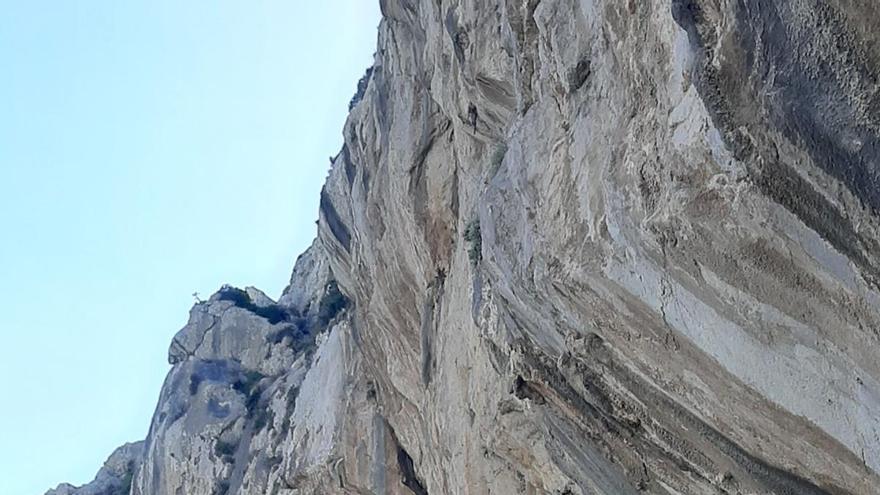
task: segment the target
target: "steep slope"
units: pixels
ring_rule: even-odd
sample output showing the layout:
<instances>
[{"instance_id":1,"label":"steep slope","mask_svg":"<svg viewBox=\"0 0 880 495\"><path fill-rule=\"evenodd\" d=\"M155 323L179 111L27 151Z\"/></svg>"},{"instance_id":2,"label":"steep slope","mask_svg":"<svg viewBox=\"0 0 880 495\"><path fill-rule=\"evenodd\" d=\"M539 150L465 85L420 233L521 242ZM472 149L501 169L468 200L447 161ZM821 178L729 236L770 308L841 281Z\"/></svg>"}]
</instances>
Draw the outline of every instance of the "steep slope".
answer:
<instances>
[{"instance_id":1,"label":"steep slope","mask_svg":"<svg viewBox=\"0 0 880 495\"><path fill-rule=\"evenodd\" d=\"M290 287L276 304L257 291L226 288L196 308L170 348L171 369L132 480L131 494L483 493L628 494L880 494L880 221L880 31L880 12L869 0L657 0L631 1L593 0L384 0L375 65L364 78L344 131L345 142L321 194L318 240L296 265ZM62 486L56 493L116 493L90 485L78 491Z\"/></svg>"}]
</instances>

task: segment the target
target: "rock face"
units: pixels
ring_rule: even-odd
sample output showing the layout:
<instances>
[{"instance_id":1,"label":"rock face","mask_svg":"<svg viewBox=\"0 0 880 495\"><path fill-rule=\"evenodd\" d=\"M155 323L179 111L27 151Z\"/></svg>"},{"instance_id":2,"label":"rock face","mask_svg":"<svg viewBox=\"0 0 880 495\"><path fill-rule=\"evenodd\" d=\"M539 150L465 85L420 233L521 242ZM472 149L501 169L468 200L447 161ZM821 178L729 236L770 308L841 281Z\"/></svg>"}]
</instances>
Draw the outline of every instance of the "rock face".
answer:
<instances>
[{"instance_id":1,"label":"rock face","mask_svg":"<svg viewBox=\"0 0 880 495\"><path fill-rule=\"evenodd\" d=\"M300 259L278 304L254 289L225 288L192 310L189 323L171 343L169 372L147 440L127 450L133 471L105 467L94 483L78 490L62 484L56 494L112 494L131 471L131 494L580 494L880 494L880 29L880 12L871 0L495 0L384 0L375 64L361 83L344 130L345 142L320 197L318 239Z\"/></svg>"},{"instance_id":2,"label":"rock face","mask_svg":"<svg viewBox=\"0 0 880 495\"><path fill-rule=\"evenodd\" d=\"M48 491L46 495L126 495L130 493L134 472L143 461L144 442L128 443L120 447L110 456L91 483L85 486L77 488L65 483L60 485L56 489Z\"/></svg>"}]
</instances>

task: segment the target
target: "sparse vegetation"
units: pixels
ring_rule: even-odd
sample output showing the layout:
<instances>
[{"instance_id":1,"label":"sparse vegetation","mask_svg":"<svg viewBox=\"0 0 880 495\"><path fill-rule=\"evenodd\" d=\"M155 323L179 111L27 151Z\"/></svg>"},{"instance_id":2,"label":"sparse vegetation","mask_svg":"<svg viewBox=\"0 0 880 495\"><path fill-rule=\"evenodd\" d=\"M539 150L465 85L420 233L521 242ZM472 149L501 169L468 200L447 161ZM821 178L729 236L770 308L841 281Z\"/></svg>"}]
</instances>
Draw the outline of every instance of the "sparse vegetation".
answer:
<instances>
[{"instance_id":1,"label":"sparse vegetation","mask_svg":"<svg viewBox=\"0 0 880 495\"><path fill-rule=\"evenodd\" d=\"M254 371L245 371L232 385L233 389L246 396L245 406L248 412L249 418L255 410L260 398L262 391L259 383L265 376L258 372Z\"/></svg>"},{"instance_id":2,"label":"sparse vegetation","mask_svg":"<svg viewBox=\"0 0 880 495\"><path fill-rule=\"evenodd\" d=\"M581 59L573 69L569 72L567 77L569 86L569 91L575 91L583 86L591 75L591 60L585 57Z\"/></svg>"},{"instance_id":3,"label":"sparse vegetation","mask_svg":"<svg viewBox=\"0 0 880 495\"><path fill-rule=\"evenodd\" d=\"M243 372L242 376L233 383L233 388L238 391L246 395L251 393L256 386L264 377L264 375L256 371L250 370Z\"/></svg>"},{"instance_id":4,"label":"sparse vegetation","mask_svg":"<svg viewBox=\"0 0 880 495\"><path fill-rule=\"evenodd\" d=\"M237 449L237 444L230 442L224 441L221 439L216 442L214 449L214 454L225 462L230 463L234 460L234 455Z\"/></svg>"},{"instance_id":5,"label":"sparse vegetation","mask_svg":"<svg viewBox=\"0 0 880 495\"><path fill-rule=\"evenodd\" d=\"M214 495L225 495L229 492L230 484L228 480L221 480L217 482L214 491Z\"/></svg>"},{"instance_id":6,"label":"sparse vegetation","mask_svg":"<svg viewBox=\"0 0 880 495\"><path fill-rule=\"evenodd\" d=\"M189 391L191 396L196 394L200 385L202 381L202 377L195 373L190 376Z\"/></svg>"},{"instance_id":7,"label":"sparse vegetation","mask_svg":"<svg viewBox=\"0 0 880 495\"><path fill-rule=\"evenodd\" d=\"M119 485L110 490L109 495L129 495L131 488L135 467L133 461L129 461L126 470L120 478Z\"/></svg>"},{"instance_id":8,"label":"sparse vegetation","mask_svg":"<svg viewBox=\"0 0 880 495\"><path fill-rule=\"evenodd\" d=\"M468 252L468 256L472 265L476 265L482 260L482 241L480 224L478 219L475 219L468 224L464 233L464 240L469 243Z\"/></svg>"},{"instance_id":9,"label":"sparse vegetation","mask_svg":"<svg viewBox=\"0 0 880 495\"><path fill-rule=\"evenodd\" d=\"M286 393L286 405L285 409L287 415L284 418L281 423L281 435L285 437L288 433L291 426L291 419L290 417L295 409L300 387L290 387Z\"/></svg>"},{"instance_id":10,"label":"sparse vegetation","mask_svg":"<svg viewBox=\"0 0 880 495\"><path fill-rule=\"evenodd\" d=\"M500 143L495 149L493 153L490 158L490 162L489 177L493 177L498 171L508 150L508 147L506 143Z\"/></svg>"},{"instance_id":11,"label":"sparse vegetation","mask_svg":"<svg viewBox=\"0 0 880 495\"><path fill-rule=\"evenodd\" d=\"M321 327L326 326L337 314L348 306L349 301L341 292L336 281L331 281L328 285L322 298L319 304L318 318L318 322Z\"/></svg>"},{"instance_id":12,"label":"sparse vegetation","mask_svg":"<svg viewBox=\"0 0 880 495\"><path fill-rule=\"evenodd\" d=\"M225 284L219 291L219 300L224 301L231 301L236 306L250 311L268 320L272 325L289 319L289 315L285 309L279 305L275 304L267 306L259 306L254 303L246 291Z\"/></svg>"},{"instance_id":13,"label":"sparse vegetation","mask_svg":"<svg viewBox=\"0 0 880 495\"><path fill-rule=\"evenodd\" d=\"M271 455L265 460L270 470L277 468L283 461L283 457L279 455Z\"/></svg>"},{"instance_id":14,"label":"sparse vegetation","mask_svg":"<svg viewBox=\"0 0 880 495\"><path fill-rule=\"evenodd\" d=\"M293 323L282 328L267 335L266 340L273 345L280 344L285 338L289 338L289 342L292 347L297 348L301 347L300 345L310 337L307 322L301 318L296 318Z\"/></svg>"},{"instance_id":15,"label":"sparse vegetation","mask_svg":"<svg viewBox=\"0 0 880 495\"><path fill-rule=\"evenodd\" d=\"M258 408L254 410L253 415L253 428L255 432L261 430L274 421L274 414L272 410L267 405L266 407Z\"/></svg>"},{"instance_id":16,"label":"sparse vegetation","mask_svg":"<svg viewBox=\"0 0 880 495\"><path fill-rule=\"evenodd\" d=\"M349 103L349 111L353 110L354 108L362 99L368 86L373 70L373 66L366 69L365 73L359 81L358 81L356 93L352 98Z\"/></svg>"},{"instance_id":17,"label":"sparse vegetation","mask_svg":"<svg viewBox=\"0 0 880 495\"><path fill-rule=\"evenodd\" d=\"M298 395L299 391L299 387L293 387L288 390L286 398L286 405L288 411L293 411L295 408Z\"/></svg>"}]
</instances>

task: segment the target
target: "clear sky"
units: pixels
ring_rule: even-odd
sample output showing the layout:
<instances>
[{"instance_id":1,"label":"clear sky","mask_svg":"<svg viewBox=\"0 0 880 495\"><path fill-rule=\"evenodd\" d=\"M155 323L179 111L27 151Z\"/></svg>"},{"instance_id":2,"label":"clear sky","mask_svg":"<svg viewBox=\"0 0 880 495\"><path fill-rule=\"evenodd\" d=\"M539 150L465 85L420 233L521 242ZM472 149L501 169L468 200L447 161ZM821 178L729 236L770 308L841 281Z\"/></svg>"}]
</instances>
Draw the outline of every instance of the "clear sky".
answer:
<instances>
[{"instance_id":1,"label":"clear sky","mask_svg":"<svg viewBox=\"0 0 880 495\"><path fill-rule=\"evenodd\" d=\"M296 256L314 239L319 191L332 156L338 151L348 102L375 49L379 0L0 0L0 313L0 495L38 495L60 482L88 483L115 446L145 437L165 372L167 351L172 335L185 324L195 290L207 296L224 283L258 286L274 298L282 292Z\"/></svg>"}]
</instances>

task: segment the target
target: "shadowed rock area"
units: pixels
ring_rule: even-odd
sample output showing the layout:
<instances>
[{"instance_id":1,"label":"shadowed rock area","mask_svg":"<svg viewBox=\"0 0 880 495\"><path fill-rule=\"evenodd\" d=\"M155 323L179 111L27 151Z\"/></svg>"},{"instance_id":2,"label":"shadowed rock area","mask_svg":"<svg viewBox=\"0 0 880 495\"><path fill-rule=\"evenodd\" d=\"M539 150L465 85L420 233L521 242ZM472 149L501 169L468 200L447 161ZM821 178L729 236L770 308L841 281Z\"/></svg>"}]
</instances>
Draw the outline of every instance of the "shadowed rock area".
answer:
<instances>
[{"instance_id":1,"label":"shadowed rock area","mask_svg":"<svg viewBox=\"0 0 880 495\"><path fill-rule=\"evenodd\" d=\"M276 302L257 290L226 287L191 310L189 322L170 344L169 371L146 441L117 450L91 485L53 489L55 495L534 494L574 495L687 494L880 494L880 78L880 9L869 0L437 0L383 0L375 63L360 82L343 132L344 142L319 197L318 239L297 261L289 286Z\"/></svg>"}]
</instances>

